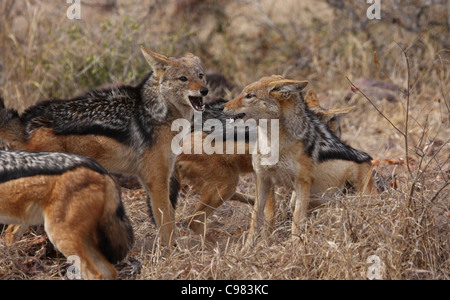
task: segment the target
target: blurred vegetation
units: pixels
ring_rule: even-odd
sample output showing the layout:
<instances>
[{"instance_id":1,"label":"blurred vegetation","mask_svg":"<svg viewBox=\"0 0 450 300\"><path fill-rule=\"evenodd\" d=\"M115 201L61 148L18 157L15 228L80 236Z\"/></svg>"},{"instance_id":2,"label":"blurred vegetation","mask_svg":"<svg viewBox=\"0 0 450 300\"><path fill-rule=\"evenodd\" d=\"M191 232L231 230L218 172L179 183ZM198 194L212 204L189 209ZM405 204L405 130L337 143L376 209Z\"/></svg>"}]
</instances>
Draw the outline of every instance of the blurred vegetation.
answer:
<instances>
[{"instance_id":1,"label":"blurred vegetation","mask_svg":"<svg viewBox=\"0 0 450 300\"><path fill-rule=\"evenodd\" d=\"M11 95L24 106L43 98L54 97L68 97L93 87L111 82L134 82L149 70L140 56L138 44L142 44L168 55L180 55L189 51L201 57L206 68L219 71L232 81L246 83L270 73L281 73L287 76L305 78L318 83L322 82L329 88L336 88L345 83L345 76L381 78L400 81L405 70L401 62L401 47L408 47L414 70L420 72L425 70L428 78L448 80L447 64L449 41L449 11L447 1L381 1L382 20L369 20L366 16L368 4L349 1L229 1L205 0L139 1L138 6L129 1L107 1L82 4L82 20L70 20L64 15L68 5L56 5L37 0L21 2L6 0L1 3L1 34L0 83L2 90L18 90ZM375 50L382 65L381 69L374 64L372 57ZM24 26L21 33L16 26Z\"/></svg>"}]
</instances>

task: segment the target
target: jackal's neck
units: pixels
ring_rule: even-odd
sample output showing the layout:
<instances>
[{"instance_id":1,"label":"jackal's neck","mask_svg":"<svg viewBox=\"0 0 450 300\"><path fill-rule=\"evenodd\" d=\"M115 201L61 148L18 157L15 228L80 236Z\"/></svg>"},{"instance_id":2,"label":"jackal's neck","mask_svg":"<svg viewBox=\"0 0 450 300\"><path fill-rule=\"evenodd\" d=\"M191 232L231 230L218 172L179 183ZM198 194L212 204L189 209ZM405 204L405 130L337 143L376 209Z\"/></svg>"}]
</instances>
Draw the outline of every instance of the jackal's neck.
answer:
<instances>
[{"instance_id":1,"label":"jackal's neck","mask_svg":"<svg viewBox=\"0 0 450 300\"><path fill-rule=\"evenodd\" d=\"M161 123L166 123L174 120L179 118L183 118L188 120L192 120L193 116L193 111L192 107L185 105L175 105L173 99L168 99L161 93L158 79L152 75L142 84L140 88L141 92L142 103L144 107L145 113L149 115L154 120ZM177 102L181 103L184 101L179 101Z\"/></svg>"},{"instance_id":2,"label":"jackal's neck","mask_svg":"<svg viewBox=\"0 0 450 300\"><path fill-rule=\"evenodd\" d=\"M154 121L162 123L166 122L170 114L169 106L166 100L164 99L159 91L159 83L156 77L152 74L141 87L142 104L146 114L150 116Z\"/></svg>"},{"instance_id":3,"label":"jackal's neck","mask_svg":"<svg viewBox=\"0 0 450 300\"><path fill-rule=\"evenodd\" d=\"M280 127L284 129L284 132L287 138L303 141L307 139L313 129L311 125L313 117L306 104L301 98L294 102L291 109L284 111L280 119ZM297 96L301 97L301 95Z\"/></svg>"}]
</instances>

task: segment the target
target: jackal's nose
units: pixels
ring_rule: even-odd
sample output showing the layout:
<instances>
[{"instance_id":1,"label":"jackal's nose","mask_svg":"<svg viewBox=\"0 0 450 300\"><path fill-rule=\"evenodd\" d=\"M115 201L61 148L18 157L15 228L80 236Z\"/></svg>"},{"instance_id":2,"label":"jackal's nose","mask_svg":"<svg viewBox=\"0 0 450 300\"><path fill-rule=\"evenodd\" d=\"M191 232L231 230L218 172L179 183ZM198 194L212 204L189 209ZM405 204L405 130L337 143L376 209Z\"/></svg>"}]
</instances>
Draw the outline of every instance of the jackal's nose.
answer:
<instances>
[{"instance_id":1,"label":"jackal's nose","mask_svg":"<svg viewBox=\"0 0 450 300\"><path fill-rule=\"evenodd\" d=\"M208 88L203 88L199 90L201 91L200 92L202 96L207 96L209 92Z\"/></svg>"}]
</instances>

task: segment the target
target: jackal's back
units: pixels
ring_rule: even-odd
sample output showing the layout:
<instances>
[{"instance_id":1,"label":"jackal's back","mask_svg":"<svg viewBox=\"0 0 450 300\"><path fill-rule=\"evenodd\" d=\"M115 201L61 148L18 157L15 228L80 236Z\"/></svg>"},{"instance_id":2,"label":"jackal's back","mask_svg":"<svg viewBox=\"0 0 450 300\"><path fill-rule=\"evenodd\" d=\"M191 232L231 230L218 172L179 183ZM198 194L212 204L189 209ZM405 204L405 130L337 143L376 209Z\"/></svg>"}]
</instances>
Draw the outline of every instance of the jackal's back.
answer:
<instances>
[{"instance_id":1,"label":"jackal's back","mask_svg":"<svg viewBox=\"0 0 450 300\"><path fill-rule=\"evenodd\" d=\"M50 152L8 151L0 151L0 184L11 180L38 175L58 175L81 166L88 168L100 174L107 174L107 171L94 160L90 158L80 155Z\"/></svg>"},{"instance_id":2,"label":"jackal's back","mask_svg":"<svg viewBox=\"0 0 450 300\"><path fill-rule=\"evenodd\" d=\"M25 135L30 138L34 131L40 128L51 128L55 134L75 134L79 135L90 134L107 136L127 145L144 144L151 145L154 126L158 124L153 115L148 113L144 106L152 106L149 100L142 97L145 84L150 79L151 73L137 87L124 86L108 89L91 91L84 95L70 100L50 100L41 102L27 109L20 117L21 121L25 126Z\"/></svg>"}]
</instances>

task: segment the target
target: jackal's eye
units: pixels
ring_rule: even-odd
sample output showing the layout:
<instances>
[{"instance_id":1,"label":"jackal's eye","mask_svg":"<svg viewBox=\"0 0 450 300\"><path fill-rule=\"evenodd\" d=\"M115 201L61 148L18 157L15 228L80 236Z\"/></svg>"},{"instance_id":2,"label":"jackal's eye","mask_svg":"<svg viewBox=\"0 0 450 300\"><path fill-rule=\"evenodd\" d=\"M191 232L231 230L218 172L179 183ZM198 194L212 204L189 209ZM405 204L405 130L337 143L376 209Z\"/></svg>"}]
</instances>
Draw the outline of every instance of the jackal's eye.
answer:
<instances>
[{"instance_id":1,"label":"jackal's eye","mask_svg":"<svg viewBox=\"0 0 450 300\"><path fill-rule=\"evenodd\" d=\"M245 98L247 99L251 99L255 97L255 95L254 94L250 94L250 93L246 95Z\"/></svg>"},{"instance_id":2,"label":"jackal's eye","mask_svg":"<svg viewBox=\"0 0 450 300\"><path fill-rule=\"evenodd\" d=\"M179 80L183 82L189 81L188 80L186 76L182 76L178 78L180 79Z\"/></svg>"},{"instance_id":3,"label":"jackal's eye","mask_svg":"<svg viewBox=\"0 0 450 300\"><path fill-rule=\"evenodd\" d=\"M199 79L203 79L204 78L204 74L203 73L199 73L198 75Z\"/></svg>"}]
</instances>

